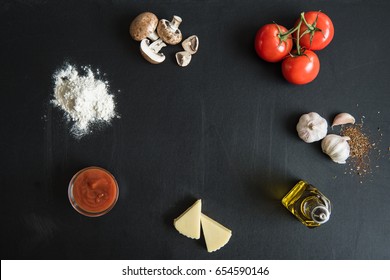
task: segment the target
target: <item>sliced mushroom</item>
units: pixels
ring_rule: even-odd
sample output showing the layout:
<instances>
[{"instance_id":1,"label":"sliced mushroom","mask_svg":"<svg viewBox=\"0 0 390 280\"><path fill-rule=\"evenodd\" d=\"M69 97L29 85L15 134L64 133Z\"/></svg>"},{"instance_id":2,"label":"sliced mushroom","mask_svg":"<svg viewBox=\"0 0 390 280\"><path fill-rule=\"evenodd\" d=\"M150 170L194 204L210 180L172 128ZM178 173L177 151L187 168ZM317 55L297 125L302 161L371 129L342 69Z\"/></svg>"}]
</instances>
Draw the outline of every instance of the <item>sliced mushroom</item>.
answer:
<instances>
[{"instance_id":1,"label":"sliced mushroom","mask_svg":"<svg viewBox=\"0 0 390 280\"><path fill-rule=\"evenodd\" d=\"M156 15L150 12L146 12L139 14L131 23L129 28L129 32L132 38L137 41L141 41L146 38L148 38L153 41L157 40L158 36L155 30L158 24L158 19Z\"/></svg>"},{"instance_id":2,"label":"sliced mushroom","mask_svg":"<svg viewBox=\"0 0 390 280\"><path fill-rule=\"evenodd\" d=\"M140 44L140 50L143 57L148 61L153 64L158 64L164 61L165 60L165 56L163 53L159 53L162 47L166 46L166 44L160 39L157 40L150 44L150 43L149 39L143 39Z\"/></svg>"},{"instance_id":3,"label":"sliced mushroom","mask_svg":"<svg viewBox=\"0 0 390 280\"><path fill-rule=\"evenodd\" d=\"M176 58L176 60L179 66L185 67L186 66L190 63L192 56L189 52L185 51L180 51L182 52L177 52L175 56Z\"/></svg>"},{"instance_id":4,"label":"sliced mushroom","mask_svg":"<svg viewBox=\"0 0 390 280\"><path fill-rule=\"evenodd\" d=\"M179 16L173 16L173 18L171 22L165 19L161 19L157 27L157 32L161 39L166 43L170 45L175 45L181 42L182 38L182 34L180 30L178 28L182 20Z\"/></svg>"},{"instance_id":5,"label":"sliced mushroom","mask_svg":"<svg viewBox=\"0 0 390 280\"><path fill-rule=\"evenodd\" d=\"M189 37L182 42L182 46L184 50L191 54L195 54L198 50L199 46L199 40L197 36L195 35L193 35Z\"/></svg>"}]
</instances>

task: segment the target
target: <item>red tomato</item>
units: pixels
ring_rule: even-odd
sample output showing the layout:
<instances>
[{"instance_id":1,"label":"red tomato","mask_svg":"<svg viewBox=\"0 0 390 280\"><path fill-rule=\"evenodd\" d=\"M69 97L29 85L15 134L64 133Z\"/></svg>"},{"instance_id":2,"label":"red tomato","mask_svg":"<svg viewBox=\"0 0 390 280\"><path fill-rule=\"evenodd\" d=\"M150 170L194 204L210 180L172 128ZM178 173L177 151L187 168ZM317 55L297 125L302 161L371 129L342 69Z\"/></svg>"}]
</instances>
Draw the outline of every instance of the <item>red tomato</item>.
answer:
<instances>
[{"instance_id":1,"label":"red tomato","mask_svg":"<svg viewBox=\"0 0 390 280\"><path fill-rule=\"evenodd\" d=\"M309 50L306 50L299 55L291 55L285 58L282 63L282 73L286 80L294 84L306 84L314 80L318 74L320 69L320 62L317 55L313 52Z\"/></svg>"},{"instance_id":2,"label":"red tomato","mask_svg":"<svg viewBox=\"0 0 390 280\"><path fill-rule=\"evenodd\" d=\"M288 31L285 27L275 24L267 24L260 28L257 32L255 39L255 49L257 53L260 57L266 61L271 62L276 62L280 61L291 51L293 43L291 35L284 36L280 34Z\"/></svg>"},{"instance_id":3,"label":"red tomato","mask_svg":"<svg viewBox=\"0 0 390 280\"><path fill-rule=\"evenodd\" d=\"M326 47L332 40L334 36L334 27L332 22L330 18L325 14L321 12L317 11L310 11L304 13L304 17L306 21L310 26L309 28L304 22L301 23L300 32L301 37L299 42L301 47L312 50L320 50ZM307 33L302 36L303 32L307 32ZM297 33L293 34L296 38Z\"/></svg>"}]
</instances>

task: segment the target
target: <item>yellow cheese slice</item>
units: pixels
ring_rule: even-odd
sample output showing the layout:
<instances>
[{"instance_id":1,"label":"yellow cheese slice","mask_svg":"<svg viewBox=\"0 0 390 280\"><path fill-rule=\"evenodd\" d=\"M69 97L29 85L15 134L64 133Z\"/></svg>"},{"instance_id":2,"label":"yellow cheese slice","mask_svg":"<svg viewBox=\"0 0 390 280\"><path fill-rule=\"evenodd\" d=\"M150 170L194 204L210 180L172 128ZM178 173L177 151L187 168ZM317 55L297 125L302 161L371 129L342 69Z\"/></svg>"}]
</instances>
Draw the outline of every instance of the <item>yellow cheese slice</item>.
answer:
<instances>
[{"instance_id":1,"label":"yellow cheese slice","mask_svg":"<svg viewBox=\"0 0 390 280\"><path fill-rule=\"evenodd\" d=\"M195 239L199 239L200 237L200 229L201 203L201 199L199 199L189 208L178 217L179 218L174 219L174 225L177 231L182 234L190 238Z\"/></svg>"},{"instance_id":2,"label":"yellow cheese slice","mask_svg":"<svg viewBox=\"0 0 390 280\"><path fill-rule=\"evenodd\" d=\"M227 244L230 239L232 234L231 230L223 226L217 222L202 213L201 216L201 224L208 252L213 252L221 248L222 247Z\"/></svg>"}]
</instances>

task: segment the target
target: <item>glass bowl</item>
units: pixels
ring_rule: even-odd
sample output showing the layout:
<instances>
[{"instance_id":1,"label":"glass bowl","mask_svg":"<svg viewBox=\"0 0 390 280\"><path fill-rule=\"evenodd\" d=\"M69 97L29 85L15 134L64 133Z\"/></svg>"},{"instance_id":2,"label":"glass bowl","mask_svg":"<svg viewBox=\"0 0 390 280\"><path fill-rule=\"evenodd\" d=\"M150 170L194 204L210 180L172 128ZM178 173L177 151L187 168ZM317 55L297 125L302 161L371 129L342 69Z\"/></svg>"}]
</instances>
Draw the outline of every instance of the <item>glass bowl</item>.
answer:
<instances>
[{"instance_id":1,"label":"glass bowl","mask_svg":"<svg viewBox=\"0 0 390 280\"><path fill-rule=\"evenodd\" d=\"M91 166L78 171L72 178L68 187L68 197L73 208L81 214L90 217L99 217L109 212L115 205L119 196L119 188L115 177L108 171L100 167Z\"/></svg>"}]
</instances>

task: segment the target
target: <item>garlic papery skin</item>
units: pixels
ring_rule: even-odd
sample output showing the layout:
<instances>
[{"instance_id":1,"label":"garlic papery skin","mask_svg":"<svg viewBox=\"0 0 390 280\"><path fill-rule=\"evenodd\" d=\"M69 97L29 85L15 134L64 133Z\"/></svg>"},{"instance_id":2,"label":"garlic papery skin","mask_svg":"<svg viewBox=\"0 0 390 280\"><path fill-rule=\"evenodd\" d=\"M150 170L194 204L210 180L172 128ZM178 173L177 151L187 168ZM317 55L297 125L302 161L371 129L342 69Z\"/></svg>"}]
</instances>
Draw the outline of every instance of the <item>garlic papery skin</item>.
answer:
<instances>
[{"instance_id":1,"label":"garlic papery skin","mask_svg":"<svg viewBox=\"0 0 390 280\"><path fill-rule=\"evenodd\" d=\"M334 126L346 124L354 124L355 122L355 118L351 115L348 113L338 113L340 114L336 115L334 119L332 125L332 129L333 127Z\"/></svg>"},{"instance_id":2,"label":"garlic papery skin","mask_svg":"<svg viewBox=\"0 0 390 280\"><path fill-rule=\"evenodd\" d=\"M326 136L327 132L328 125L326 120L319 115L319 114L314 112L310 112L301 116L297 125L296 129L300 138L307 143L311 143L322 139Z\"/></svg>"},{"instance_id":3,"label":"garlic papery skin","mask_svg":"<svg viewBox=\"0 0 390 280\"><path fill-rule=\"evenodd\" d=\"M335 162L340 164L344 164L346 163L346 159L349 157L350 153L350 147L347 141L351 139L347 136L341 136L333 134L329 134L323 139L321 144L322 150L325 153Z\"/></svg>"}]
</instances>

